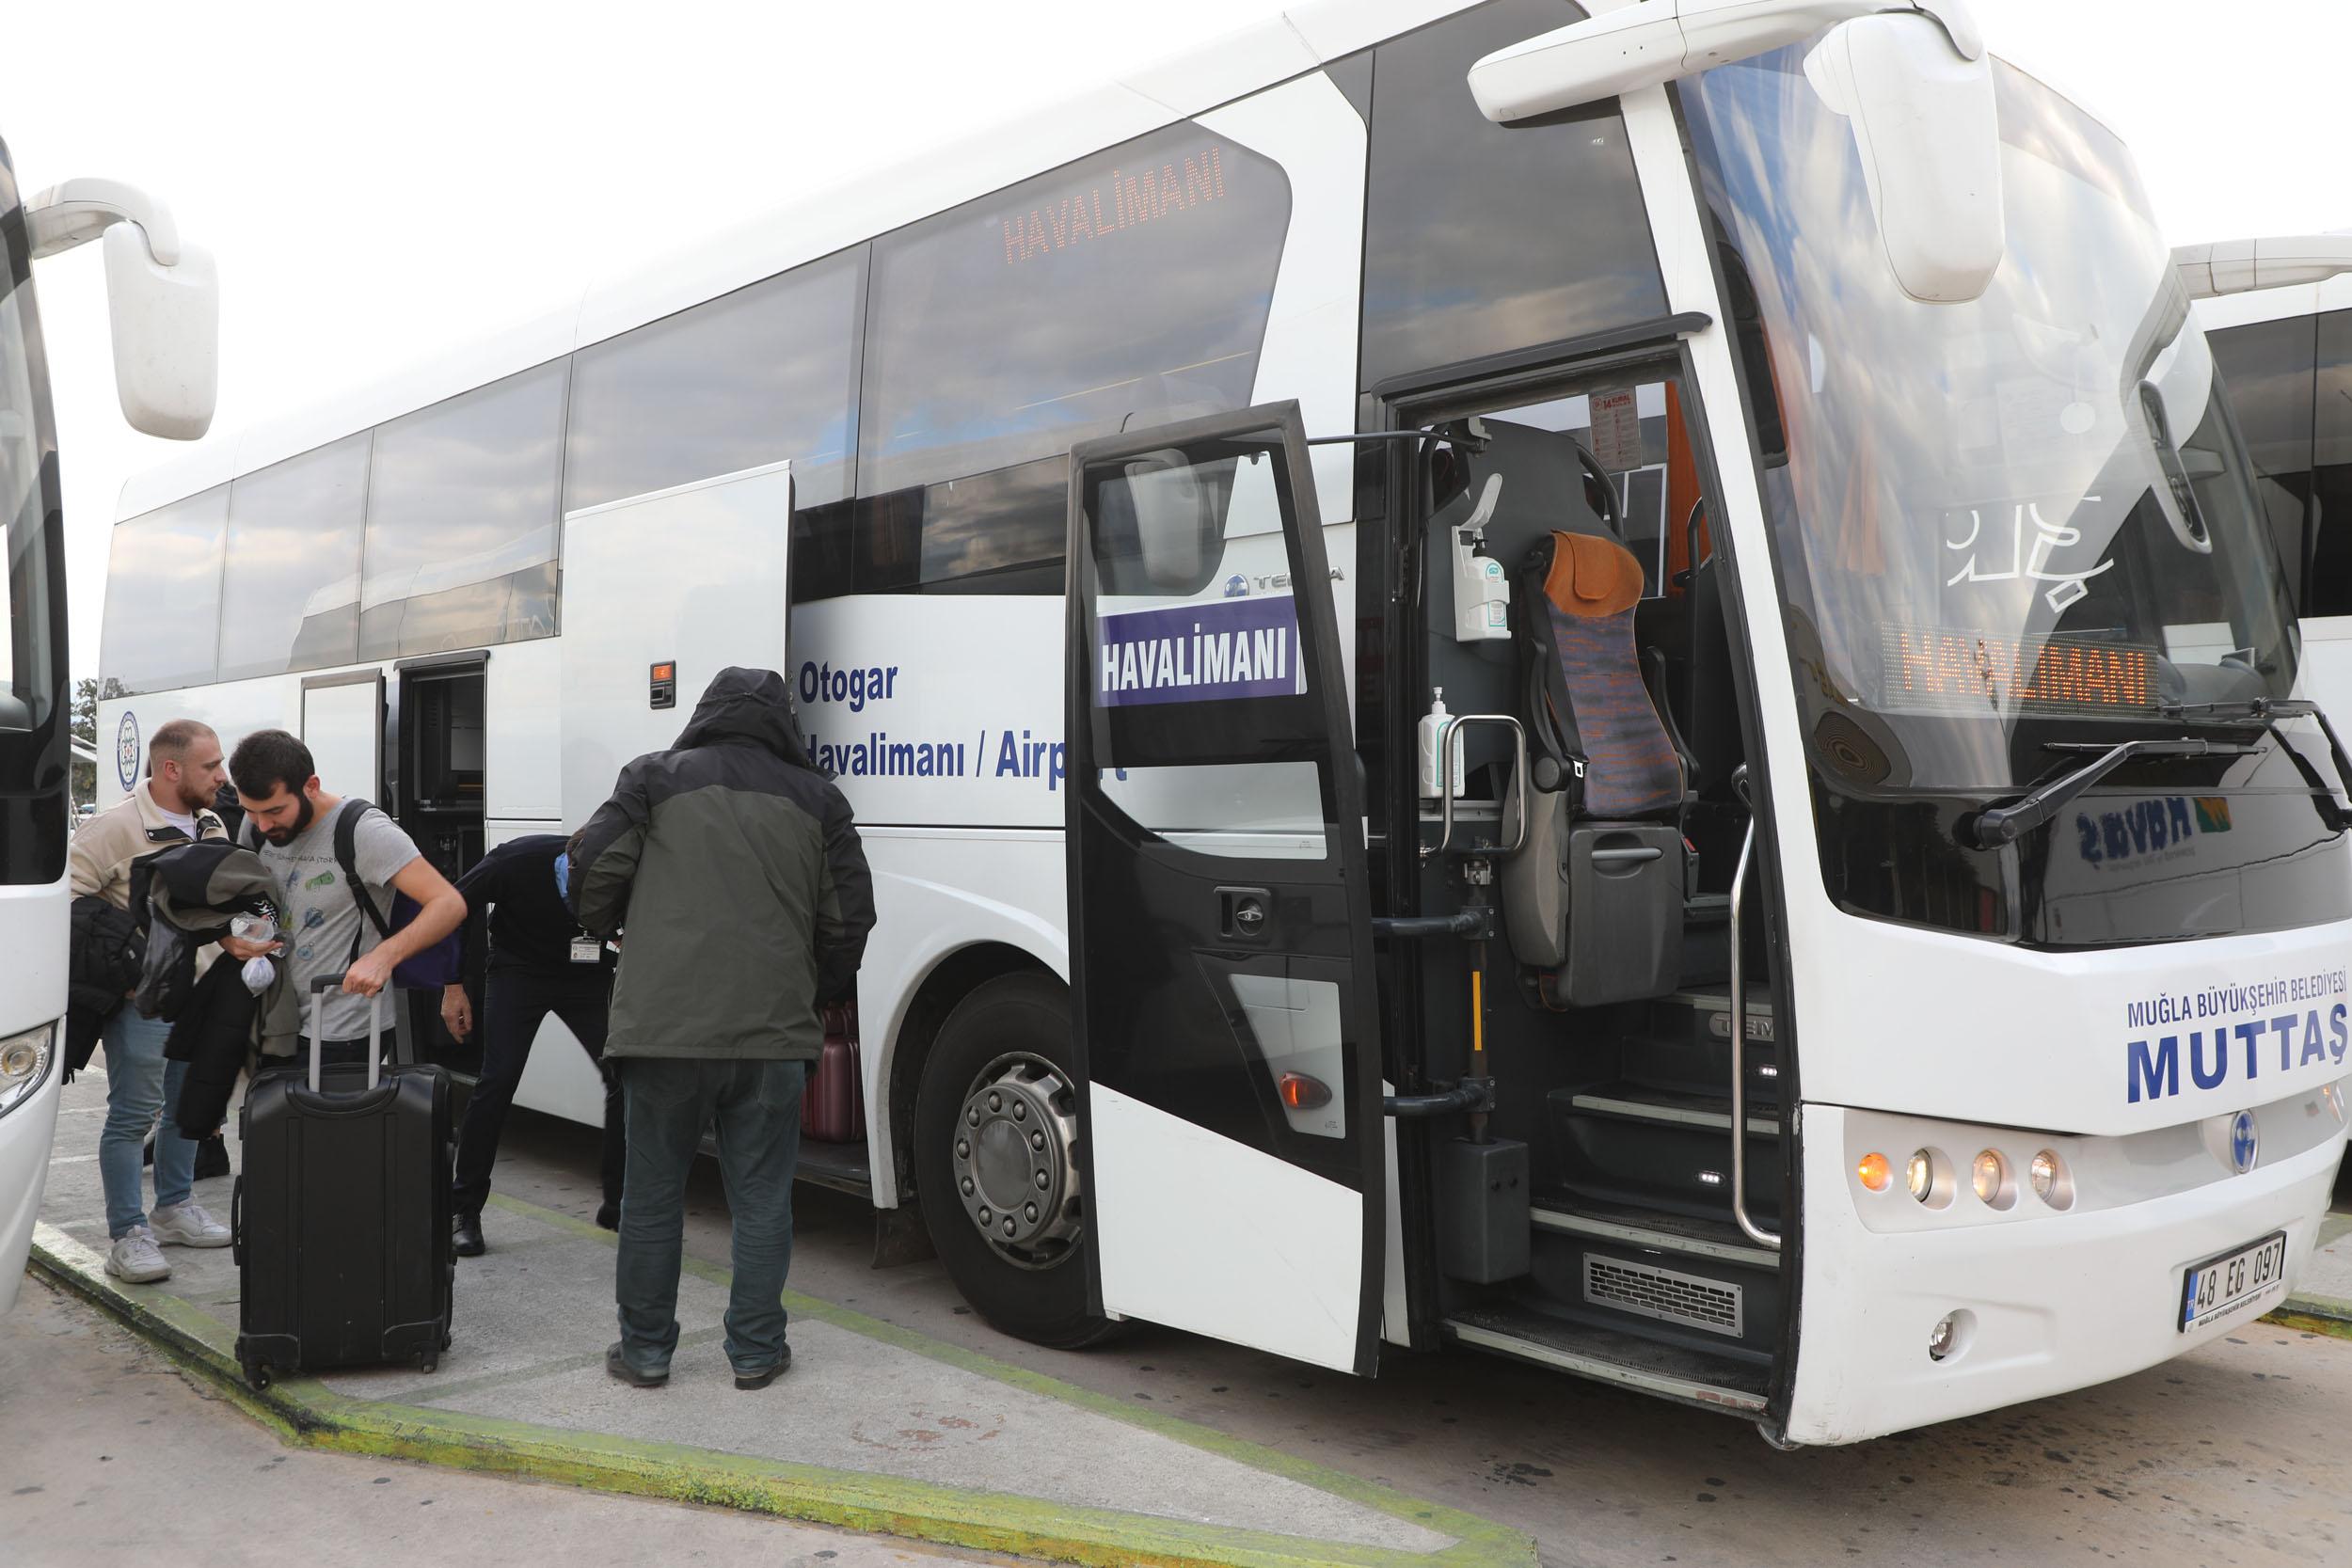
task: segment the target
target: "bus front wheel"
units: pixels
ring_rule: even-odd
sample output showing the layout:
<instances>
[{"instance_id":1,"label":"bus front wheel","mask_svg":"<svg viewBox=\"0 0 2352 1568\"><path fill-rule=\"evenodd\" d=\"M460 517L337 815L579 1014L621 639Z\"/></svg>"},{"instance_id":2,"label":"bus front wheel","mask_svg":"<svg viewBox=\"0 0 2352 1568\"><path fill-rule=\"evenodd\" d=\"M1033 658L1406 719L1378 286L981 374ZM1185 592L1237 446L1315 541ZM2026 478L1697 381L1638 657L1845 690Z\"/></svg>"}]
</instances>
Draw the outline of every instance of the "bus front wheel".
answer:
<instances>
[{"instance_id":1,"label":"bus front wheel","mask_svg":"<svg viewBox=\"0 0 2352 1568\"><path fill-rule=\"evenodd\" d=\"M961 1295L985 1321L1000 1331L1048 1347L1073 1349L1103 1339L1120 1326L1088 1310L1086 1207L1076 1163L1077 1108L1067 989L1051 975L1023 973L989 981L965 997L946 1018L925 1063L916 1100L914 1150L917 1189L930 1236Z\"/></svg>"}]
</instances>

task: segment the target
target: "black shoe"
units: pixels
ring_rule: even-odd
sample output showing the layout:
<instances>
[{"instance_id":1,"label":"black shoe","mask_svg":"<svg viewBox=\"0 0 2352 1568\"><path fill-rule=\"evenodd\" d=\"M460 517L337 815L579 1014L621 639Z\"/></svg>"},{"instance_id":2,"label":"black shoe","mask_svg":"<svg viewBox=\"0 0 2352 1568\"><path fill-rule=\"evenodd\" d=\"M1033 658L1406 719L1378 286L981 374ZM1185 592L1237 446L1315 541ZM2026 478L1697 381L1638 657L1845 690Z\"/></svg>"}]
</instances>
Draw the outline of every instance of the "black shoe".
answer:
<instances>
[{"instance_id":1,"label":"black shoe","mask_svg":"<svg viewBox=\"0 0 2352 1568\"><path fill-rule=\"evenodd\" d=\"M736 1389L749 1391L764 1388L789 1369L792 1357L791 1346L787 1343L782 1347L778 1360L771 1365L755 1372L735 1371L734 1381Z\"/></svg>"},{"instance_id":2,"label":"black shoe","mask_svg":"<svg viewBox=\"0 0 2352 1568\"><path fill-rule=\"evenodd\" d=\"M617 1231L619 1210L617 1203L608 1201L600 1205L596 1212L595 1223L598 1227L610 1231Z\"/></svg>"},{"instance_id":3,"label":"black shoe","mask_svg":"<svg viewBox=\"0 0 2352 1568\"><path fill-rule=\"evenodd\" d=\"M637 1387L656 1387L666 1384L669 1374L666 1369L660 1372L651 1374L640 1371L628 1365L624 1358L622 1342L616 1341L609 1347L606 1357L606 1366L609 1375Z\"/></svg>"},{"instance_id":4,"label":"black shoe","mask_svg":"<svg viewBox=\"0 0 2352 1568\"><path fill-rule=\"evenodd\" d=\"M197 1180L230 1175L230 1165L223 1136L217 1133L199 1142L195 1158L193 1174Z\"/></svg>"},{"instance_id":5,"label":"black shoe","mask_svg":"<svg viewBox=\"0 0 2352 1568\"><path fill-rule=\"evenodd\" d=\"M485 1253L486 1246L478 1213L460 1213L454 1217L453 1227L453 1243L454 1254L463 1257L477 1257Z\"/></svg>"}]
</instances>

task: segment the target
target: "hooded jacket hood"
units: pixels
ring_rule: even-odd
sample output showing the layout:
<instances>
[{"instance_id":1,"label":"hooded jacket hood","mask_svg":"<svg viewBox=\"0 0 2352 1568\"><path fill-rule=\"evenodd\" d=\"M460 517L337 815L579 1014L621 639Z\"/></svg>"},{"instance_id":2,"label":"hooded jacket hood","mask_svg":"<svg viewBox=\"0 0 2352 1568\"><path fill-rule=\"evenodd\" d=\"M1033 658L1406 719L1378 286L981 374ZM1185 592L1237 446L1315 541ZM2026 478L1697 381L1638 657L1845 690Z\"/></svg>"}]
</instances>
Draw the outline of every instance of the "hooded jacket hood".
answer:
<instances>
[{"instance_id":1,"label":"hooded jacket hood","mask_svg":"<svg viewBox=\"0 0 2352 1568\"><path fill-rule=\"evenodd\" d=\"M811 767L787 683L774 671L729 667L722 670L709 683L674 747L679 751L732 741L755 745L798 767Z\"/></svg>"}]
</instances>

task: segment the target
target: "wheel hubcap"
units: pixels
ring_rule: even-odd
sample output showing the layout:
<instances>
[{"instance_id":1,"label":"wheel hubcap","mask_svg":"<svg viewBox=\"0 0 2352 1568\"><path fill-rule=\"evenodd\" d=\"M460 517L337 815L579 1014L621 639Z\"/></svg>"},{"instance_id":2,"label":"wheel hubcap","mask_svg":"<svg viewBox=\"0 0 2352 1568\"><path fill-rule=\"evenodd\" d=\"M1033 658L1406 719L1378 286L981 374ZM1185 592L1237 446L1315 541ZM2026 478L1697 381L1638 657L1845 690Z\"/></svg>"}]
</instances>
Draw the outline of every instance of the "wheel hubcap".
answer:
<instances>
[{"instance_id":1,"label":"wheel hubcap","mask_svg":"<svg viewBox=\"0 0 2352 1568\"><path fill-rule=\"evenodd\" d=\"M950 1152L957 1195L971 1221L1000 1253L1023 1267L1043 1268L1059 1262L1079 1235L1078 1182L1072 1152L1075 1139L1075 1095L1058 1069L1041 1057L1019 1052L993 1061L976 1078L962 1103L952 1136Z\"/></svg>"}]
</instances>

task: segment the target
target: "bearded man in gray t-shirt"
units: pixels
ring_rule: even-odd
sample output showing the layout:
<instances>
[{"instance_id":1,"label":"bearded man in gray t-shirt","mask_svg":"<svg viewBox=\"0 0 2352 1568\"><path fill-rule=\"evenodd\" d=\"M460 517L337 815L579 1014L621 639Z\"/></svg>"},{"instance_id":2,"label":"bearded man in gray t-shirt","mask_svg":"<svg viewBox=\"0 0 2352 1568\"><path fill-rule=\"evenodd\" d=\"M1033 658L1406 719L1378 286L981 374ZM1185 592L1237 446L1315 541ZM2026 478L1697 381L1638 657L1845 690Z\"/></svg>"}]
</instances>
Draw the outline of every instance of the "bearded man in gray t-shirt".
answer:
<instances>
[{"instance_id":1,"label":"bearded man in gray t-shirt","mask_svg":"<svg viewBox=\"0 0 2352 1568\"><path fill-rule=\"evenodd\" d=\"M323 790L310 753L300 739L282 730L262 730L244 737L230 759L230 776L259 843L259 853L278 885L284 926L282 941L264 945L223 938L222 946L239 960L268 953L286 962L309 1021L309 990L316 978L342 974L343 994L327 998L322 1029L328 1048L368 1041L374 996L388 985L398 963L455 930L465 918L465 900L389 816L370 806L355 829L353 863L367 893L389 922L394 889L421 906L409 924L380 940L346 886L333 850L338 816L358 805Z\"/></svg>"}]
</instances>

